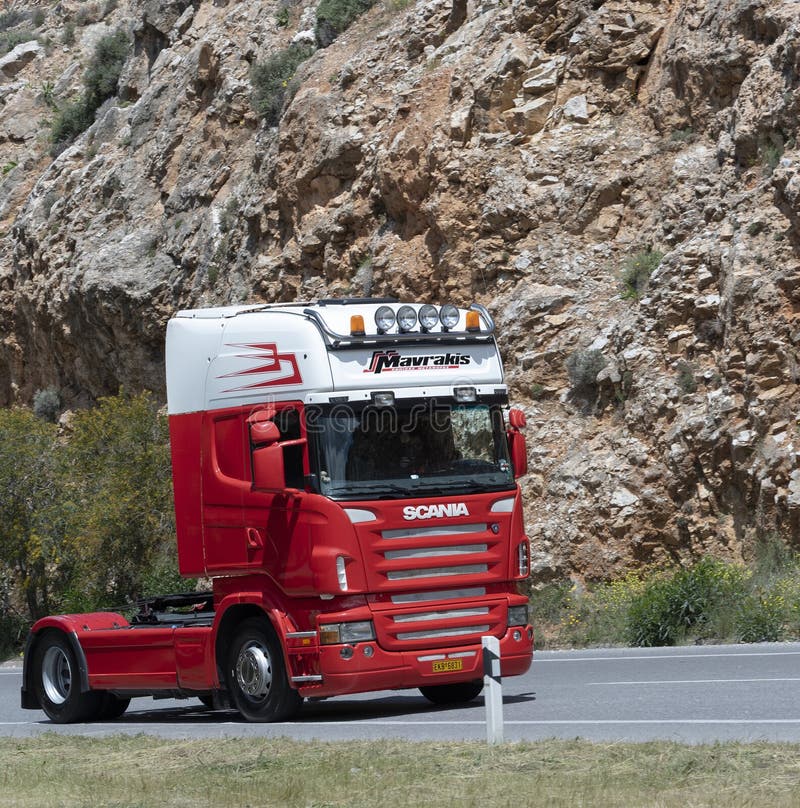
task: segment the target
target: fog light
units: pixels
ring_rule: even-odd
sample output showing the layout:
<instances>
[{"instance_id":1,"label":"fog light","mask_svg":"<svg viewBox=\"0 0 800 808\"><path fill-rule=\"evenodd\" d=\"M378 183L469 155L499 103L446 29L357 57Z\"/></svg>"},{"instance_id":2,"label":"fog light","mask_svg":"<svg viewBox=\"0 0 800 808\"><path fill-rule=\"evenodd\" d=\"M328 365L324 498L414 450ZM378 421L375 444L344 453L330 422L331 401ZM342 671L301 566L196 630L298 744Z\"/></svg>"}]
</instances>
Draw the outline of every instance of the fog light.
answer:
<instances>
[{"instance_id":1,"label":"fog light","mask_svg":"<svg viewBox=\"0 0 800 808\"><path fill-rule=\"evenodd\" d=\"M390 391L380 391L372 393L372 399L374 406L381 407L393 406L395 401L394 393Z\"/></svg>"},{"instance_id":2,"label":"fog light","mask_svg":"<svg viewBox=\"0 0 800 808\"><path fill-rule=\"evenodd\" d=\"M517 642L521 640L522 636L521 632L518 630L514 630L513 634L512 635L513 639Z\"/></svg>"},{"instance_id":3,"label":"fog light","mask_svg":"<svg viewBox=\"0 0 800 808\"><path fill-rule=\"evenodd\" d=\"M521 606L517 606L509 607L508 612L508 626L525 626L528 622L528 605L523 605Z\"/></svg>"},{"instance_id":4,"label":"fog light","mask_svg":"<svg viewBox=\"0 0 800 808\"><path fill-rule=\"evenodd\" d=\"M370 645L368 645L364 647L363 652L366 657L372 657L374 654L374 648Z\"/></svg>"},{"instance_id":5,"label":"fog light","mask_svg":"<svg viewBox=\"0 0 800 808\"><path fill-rule=\"evenodd\" d=\"M476 391L476 387L455 387L453 391L456 401L460 403L475 402L477 397Z\"/></svg>"},{"instance_id":6,"label":"fog light","mask_svg":"<svg viewBox=\"0 0 800 808\"><path fill-rule=\"evenodd\" d=\"M351 659L354 654L354 650L352 646L346 645L340 650L340 654L341 658L346 659Z\"/></svg>"}]
</instances>

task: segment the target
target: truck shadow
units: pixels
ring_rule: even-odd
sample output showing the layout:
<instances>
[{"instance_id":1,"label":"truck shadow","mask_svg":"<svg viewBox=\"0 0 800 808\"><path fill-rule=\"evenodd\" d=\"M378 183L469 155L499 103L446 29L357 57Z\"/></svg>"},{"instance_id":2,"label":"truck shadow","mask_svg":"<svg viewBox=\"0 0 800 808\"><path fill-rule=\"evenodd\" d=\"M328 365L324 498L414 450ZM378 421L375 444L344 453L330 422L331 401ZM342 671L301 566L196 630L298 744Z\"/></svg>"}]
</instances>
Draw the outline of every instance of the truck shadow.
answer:
<instances>
[{"instance_id":1,"label":"truck shadow","mask_svg":"<svg viewBox=\"0 0 800 808\"><path fill-rule=\"evenodd\" d=\"M466 704L446 705L433 705L420 695L394 694L376 698L340 697L317 701L305 701L299 714L289 723L298 724L329 721L333 724L340 722L367 721L372 719L411 718L429 715L444 715L456 713L482 715L484 710L484 701L481 696ZM248 723L236 710L211 710L200 704L159 706L143 708L134 702L126 713L116 720L103 723L121 727L136 725L242 723ZM504 698L504 707L535 701L535 693L524 693Z\"/></svg>"}]
</instances>

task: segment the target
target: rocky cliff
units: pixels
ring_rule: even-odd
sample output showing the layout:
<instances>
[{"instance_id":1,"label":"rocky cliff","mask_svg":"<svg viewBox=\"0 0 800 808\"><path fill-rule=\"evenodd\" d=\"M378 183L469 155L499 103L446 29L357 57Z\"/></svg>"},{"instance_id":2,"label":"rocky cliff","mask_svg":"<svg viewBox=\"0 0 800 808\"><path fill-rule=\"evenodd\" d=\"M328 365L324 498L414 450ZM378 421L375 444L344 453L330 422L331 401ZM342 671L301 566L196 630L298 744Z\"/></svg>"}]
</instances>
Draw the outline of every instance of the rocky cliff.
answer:
<instances>
[{"instance_id":1,"label":"rocky cliff","mask_svg":"<svg viewBox=\"0 0 800 808\"><path fill-rule=\"evenodd\" d=\"M0 311L0 403L29 400L38 388L55 387L77 405L123 386L163 391L163 330L170 313L180 307L243 301L386 294L409 299L485 303L495 314L514 397L528 412L531 474L524 480L537 576L607 577L630 564L710 551L738 558L761 536L797 537L800 512L798 356L800 296L800 3L747 0L509 0L470 1L466 9L448 0L382 1L298 67L278 126L269 126L253 111L252 67L291 44L314 41L315 1L146 0L64 1L55 5L15 4L8 29L37 35L0 58ZM60 154L48 143L49 119L81 88L86 65L101 36L122 28L134 42L114 96L99 108L93 124Z\"/></svg>"}]
</instances>

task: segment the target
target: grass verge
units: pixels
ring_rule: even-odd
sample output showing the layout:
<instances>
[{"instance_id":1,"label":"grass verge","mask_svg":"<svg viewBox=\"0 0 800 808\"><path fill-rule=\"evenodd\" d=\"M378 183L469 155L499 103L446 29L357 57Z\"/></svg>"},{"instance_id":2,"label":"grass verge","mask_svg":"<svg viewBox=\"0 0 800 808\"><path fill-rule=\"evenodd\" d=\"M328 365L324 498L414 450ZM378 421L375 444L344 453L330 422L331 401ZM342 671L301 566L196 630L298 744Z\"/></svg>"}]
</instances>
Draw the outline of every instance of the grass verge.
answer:
<instances>
[{"instance_id":1,"label":"grass verge","mask_svg":"<svg viewBox=\"0 0 800 808\"><path fill-rule=\"evenodd\" d=\"M800 746L787 744L730 744L691 747L667 742L640 744L597 744L581 741L551 741L490 747L475 743L411 743L395 742L303 743L280 739L224 739L177 741L144 736L114 736L102 739L46 734L32 739L0 739L0 786L3 806L113 806L123 808L170 806L280 806L288 808L338 808L342 806L414 808L421 805L496 806L653 806L659 808L694 806L796 806L800 771Z\"/></svg>"}]
</instances>

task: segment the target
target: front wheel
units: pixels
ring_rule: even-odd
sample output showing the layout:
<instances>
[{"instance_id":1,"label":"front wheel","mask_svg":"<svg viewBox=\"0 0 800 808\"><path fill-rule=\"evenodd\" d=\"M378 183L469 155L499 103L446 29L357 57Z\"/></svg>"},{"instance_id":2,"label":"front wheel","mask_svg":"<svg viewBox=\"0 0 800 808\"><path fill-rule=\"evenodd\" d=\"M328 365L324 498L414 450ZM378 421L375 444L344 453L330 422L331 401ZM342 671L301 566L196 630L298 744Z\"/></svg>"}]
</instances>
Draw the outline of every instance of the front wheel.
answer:
<instances>
[{"instance_id":1,"label":"front wheel","mask_svg":"<svg viewBox=\"0 0 800 808\"><path fill-rule=\"evenodd\" d=\"M227 674L228 687L236 707L249 722L274 722L286 720L296 713L302 702L302 698L289 684L280 644L270 623L266 618L249 618L241 623L235 636L228 655Z\"/></svg>"},{"instance_id":2,"label":"front wheel","mask_svg":"<svg viewBox=\"0 0 800 808\"><path fill-rule=\"evenodd\" d=\"M478 696L483 688L482 679L468 682L420 687L420 691L425 698L437 705L450 705L469 702Z\"/></svg>"},{"instance_id":3,"label":"front wheel","mask_svg":"<svg viewBox=\"0 0 800 808\"><path fill-rule=\"evenodd\" d=\"M76 656L65 635L59 631L48 631L39 640L34 653L34 688L42 709L51 720L57 723L70 723L93 720L101 714L103 703L103 694L96 692L80 692L78 665Z\"/></svg>"}]
</instances>

